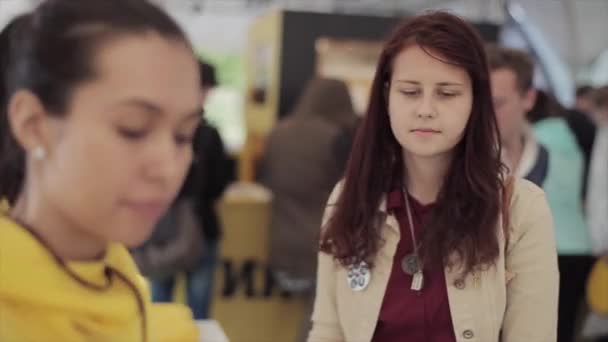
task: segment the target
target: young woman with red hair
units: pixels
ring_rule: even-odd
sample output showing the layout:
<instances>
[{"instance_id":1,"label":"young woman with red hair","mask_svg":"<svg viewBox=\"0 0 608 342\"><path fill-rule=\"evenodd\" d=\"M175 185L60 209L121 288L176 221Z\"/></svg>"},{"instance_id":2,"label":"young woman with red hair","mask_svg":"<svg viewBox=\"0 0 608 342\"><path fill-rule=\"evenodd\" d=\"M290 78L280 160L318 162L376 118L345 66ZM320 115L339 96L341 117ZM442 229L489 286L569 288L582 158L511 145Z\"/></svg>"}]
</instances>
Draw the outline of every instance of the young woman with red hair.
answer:
<instances>
[{"instance_id":1,"label":"young woman with red hair","mask_svg":"<svg viewBox=\"0 0 608 342\"><path fill-rule=\"evenodd\" d=\"M376 72L367 114L358 132L343 181L337 185L329 199L321 235L316 298L309 341L480 341L547 342L556 340L558 276L552 217L542 190L525 180L508 180L500 156L500 144L490 88L487 62L482 41L474 28L456 16L441 11L412 18L399 27L385 45Z\"/></svg>"}]
</instances>

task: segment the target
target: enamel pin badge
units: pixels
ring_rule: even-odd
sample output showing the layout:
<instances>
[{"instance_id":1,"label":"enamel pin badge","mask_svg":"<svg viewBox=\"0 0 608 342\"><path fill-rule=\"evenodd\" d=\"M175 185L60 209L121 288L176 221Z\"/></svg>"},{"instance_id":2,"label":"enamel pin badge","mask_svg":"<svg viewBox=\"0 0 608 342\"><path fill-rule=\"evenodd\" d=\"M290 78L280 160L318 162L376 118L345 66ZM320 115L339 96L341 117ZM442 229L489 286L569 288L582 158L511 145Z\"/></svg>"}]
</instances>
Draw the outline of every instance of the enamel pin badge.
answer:
<instances>
[{"instance_id":1,"label":"enamel pin badge","mask_svg":"<svg viewBox=\"0 0 608 342\"><path fill-rule=\"evenodd\" d=\"M348 270L347 277L348 286L354 291L360 291L364 290L368 286L371 279L371 272L368 265L363 261L356 265L351 265Z\"/></svg>"}]
</instances>

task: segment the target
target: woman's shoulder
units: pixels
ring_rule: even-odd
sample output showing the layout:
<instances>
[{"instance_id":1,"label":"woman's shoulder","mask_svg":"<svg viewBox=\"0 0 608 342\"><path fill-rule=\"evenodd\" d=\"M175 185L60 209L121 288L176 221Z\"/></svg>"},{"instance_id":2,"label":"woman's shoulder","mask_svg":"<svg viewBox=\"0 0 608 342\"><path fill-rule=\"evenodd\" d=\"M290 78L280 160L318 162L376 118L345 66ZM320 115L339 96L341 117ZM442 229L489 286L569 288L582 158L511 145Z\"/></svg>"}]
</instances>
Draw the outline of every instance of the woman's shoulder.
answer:
<instances>
[{"instance_id":1,"label":"woman's shoulder","mask_svg":"<svg viewBox=\"0 0 608 342\"><path fill-rule=\"evenodd\" d=\"M344 185L344 179L340 179L342 180L338 181L331 192L327 202L327 207L335 206L342 192Z\"/></svg>"},{"instance_id":2,"label":"woman's shoulder","mask_svg":"<svg viewBox=\"0 0 608 342\"><path fill-rule=\"evenodd\" d=\"M522 234L533 226L540 223L542 224L544 219L547 225L552 225L552 217L544 191L540 187L525 179L517 178L513 184L513 195L511 196L510 213L512 228L516 234Z\"/></svg>"},{"instance_id":3,"label":"woman's shoulder","mask_svg":"<svg viewBox=\"0 0 608 342\"><path fill-rule=\"evenodd\" d=\"M24 240L28 240L28 234L24 232L22 227L20 226L14 221L9 217L7 211L0 211L0 244L8 246L17 244L22 244Z\"/></svg>"},{"instance_id":4,"label":"woman's shoulder","mask_svg":"<svg viewBox=\"0 0 608 342\"><path fill-rule=\"evenodd\" d=\"M545 194L544 190L532 182L522 178L514 178L513 183L511 201L510 205L511 209L511 216L525 214L526 212L534 210L537 206L546 203Z\"/></svg>"},{"instance_id":5,"label":"woman's shoulder","mask_svg":"<svg viewBox=\"0 0 608 342\"><path fill-rule=\"evenodd\" d=\"M537 185L532 182L522 178L514 178L513 183L513 195L512 202L518 198L523 198L524 200L540 196L544 196L545 193L544 190Z\"/></svg>"},{"instance_id":6,"label":"woman's shoulder","mask_svg":"<svg viewBox=\"0 0 608 342\"><path fill-rule=\"evenodd\" d=\"M329 196L323 215L321 229L323 230L326 226L329 220L333 214L343 188L343 180L340 180L334 187Z\"/></svg>"}]
</instances>

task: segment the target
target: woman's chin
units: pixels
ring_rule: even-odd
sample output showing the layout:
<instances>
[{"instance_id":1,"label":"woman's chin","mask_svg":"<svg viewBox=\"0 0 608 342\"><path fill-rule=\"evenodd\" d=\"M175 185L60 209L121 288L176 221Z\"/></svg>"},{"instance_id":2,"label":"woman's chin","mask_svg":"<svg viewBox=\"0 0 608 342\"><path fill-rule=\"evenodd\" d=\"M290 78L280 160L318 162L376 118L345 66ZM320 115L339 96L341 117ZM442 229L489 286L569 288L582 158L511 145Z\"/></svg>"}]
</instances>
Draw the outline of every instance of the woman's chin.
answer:
<instances>
[{"instance_id":1,"label":"woman's chin","mask_svg":"<svg viewBox=\"0 0 608 342\"><path fill-rule=\"evenodd\" d=\"M155 224L147 224L145 225L141 225L137 227L132 226L123 230L127 234L121 234L114 239L113 238L114 242L120 243L124 245L129 248L135 248L140 246L146 242L151 236L155 228Z\"/></svg>"}]
</instances>

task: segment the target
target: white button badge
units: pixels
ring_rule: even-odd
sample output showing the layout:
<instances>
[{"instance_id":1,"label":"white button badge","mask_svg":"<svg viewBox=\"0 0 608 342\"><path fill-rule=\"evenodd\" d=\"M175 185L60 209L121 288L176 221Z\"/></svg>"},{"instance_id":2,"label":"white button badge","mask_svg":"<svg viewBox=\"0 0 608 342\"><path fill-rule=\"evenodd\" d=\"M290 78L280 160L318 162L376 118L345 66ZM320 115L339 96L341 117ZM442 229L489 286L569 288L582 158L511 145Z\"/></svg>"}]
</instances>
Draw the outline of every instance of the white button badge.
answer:
<instances>
[{"instance_id":1,"label":"white button badge","mask_svg":"<svg viewBox=\"0 0 608 342\"><path fill-rule=\"evenodd\" d=\"M371 272L368 265L363 261L357 265L353 265L349 266L348 270L347 277L348 286L354 291L361 291L365 289L368 285L371 279Z\"/></svg>"}]
</instances>

